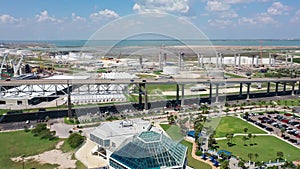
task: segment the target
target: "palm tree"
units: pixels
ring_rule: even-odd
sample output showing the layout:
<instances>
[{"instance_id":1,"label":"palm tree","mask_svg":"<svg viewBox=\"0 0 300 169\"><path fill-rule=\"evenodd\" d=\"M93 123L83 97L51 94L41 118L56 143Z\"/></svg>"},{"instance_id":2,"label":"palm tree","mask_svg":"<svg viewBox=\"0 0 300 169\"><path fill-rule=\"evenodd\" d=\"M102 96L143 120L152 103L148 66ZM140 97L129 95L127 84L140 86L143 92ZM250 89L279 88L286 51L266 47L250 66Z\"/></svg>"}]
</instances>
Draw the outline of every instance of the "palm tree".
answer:
<instances>
[{"instance_id":1,"label":"palm tree","mask_svg":"<svg viewBox=\"0 0 300 169\"><path fill-rule=\"evenodd\" d=\"M277 152L276 154L279 159L282 159L283 155L284 156L283 152Z\"/></svg>"},{"instance_id":2,"label":"palm tree","mask_svg":"<svg viewBox=\"0 0 300 169\"><path fill-rule=\"evenodd\" d=\"M252 161L253 155L252 153L249 153L248 156L250 160L251 161Z\"/></svg>"},{"instance_id":3,"label":"palm tree","mask_svg":"<svg viewBox=\"0 0 300 169\"><path fill-rule=\"evenodd\" d=\"M254 144L256 144L255 141L256 135L255 134L252 136Z\"/></svg>"},{"instance_id":4,"label":"palm tree","mask_svg":"<svg viewBox=\"0 0 300 169\"><path fill-rule=\"evenodd\" d=\"M251 143L252 134L250 133L249 132L248 137L250 141L250 145Z\"/></svg>"},{"instance_id":5,"label":"palm tree","mask_svg":"<svg viewBox=\"0 0 300 169\"><path fill-rule=\"evenodd\" d=\"M256 159L260 156L258 155L260 154L256 153L253 155L255 156L255 160L258 160Z\"/></svg>"}]
</instances>

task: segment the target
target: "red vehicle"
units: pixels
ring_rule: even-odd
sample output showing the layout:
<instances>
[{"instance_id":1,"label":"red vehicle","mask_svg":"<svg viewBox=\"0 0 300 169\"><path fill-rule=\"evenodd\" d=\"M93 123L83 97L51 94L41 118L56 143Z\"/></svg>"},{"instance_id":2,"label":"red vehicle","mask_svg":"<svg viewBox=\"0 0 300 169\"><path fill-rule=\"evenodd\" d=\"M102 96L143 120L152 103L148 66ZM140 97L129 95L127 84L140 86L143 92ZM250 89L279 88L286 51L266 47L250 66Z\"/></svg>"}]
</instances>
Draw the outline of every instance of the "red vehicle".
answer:
<instances>
[{"instance_id":1,"label":"red vehicle","mask_svg":"<svg viewBox=\"0 0 300 169\"><path fill-rule=\"evenodd\" d=\"M287 123L290 121L286 119L284 119L280 121L283 121L281 122Z\"/></svg>"}]
</instances>

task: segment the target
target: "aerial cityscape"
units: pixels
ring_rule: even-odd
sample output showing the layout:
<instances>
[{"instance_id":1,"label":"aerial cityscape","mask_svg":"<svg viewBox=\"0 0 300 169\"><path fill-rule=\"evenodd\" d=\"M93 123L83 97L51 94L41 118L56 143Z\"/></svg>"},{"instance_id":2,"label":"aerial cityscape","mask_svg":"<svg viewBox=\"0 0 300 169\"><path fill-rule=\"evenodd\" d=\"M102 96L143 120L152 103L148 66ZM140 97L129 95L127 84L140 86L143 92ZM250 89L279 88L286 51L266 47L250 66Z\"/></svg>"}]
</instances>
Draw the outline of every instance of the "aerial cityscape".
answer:
<instances>
[{"instance_id":1,"label":"aerial cityscape","mask_svg":"<svg viewBox=\"0 0 300 169\"><path fill-rule=\"evenodd\" d=\"M7 169L161 169L282 169L300 169L300 3L292 0L281 1L267 0L126 0L81 1L71 2L66 0L40 1L28 0L24 1L4 0L0 8L0 142L0 169Z\"/></svg>"}]
</instances>

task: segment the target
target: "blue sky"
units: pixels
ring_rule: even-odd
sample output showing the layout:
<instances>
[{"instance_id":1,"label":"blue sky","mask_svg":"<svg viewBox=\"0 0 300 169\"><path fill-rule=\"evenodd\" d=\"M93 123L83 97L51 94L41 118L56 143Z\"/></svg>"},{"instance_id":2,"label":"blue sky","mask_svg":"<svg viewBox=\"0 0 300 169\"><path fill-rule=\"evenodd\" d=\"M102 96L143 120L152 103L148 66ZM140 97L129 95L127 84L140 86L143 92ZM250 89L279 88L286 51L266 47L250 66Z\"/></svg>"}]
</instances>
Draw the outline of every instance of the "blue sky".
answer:
<instances>
[{"instance_id":1,"label":"blue sky","mask_svg":"<svg viewBox=\"0 0 300 169\"><path fill-rule=\"evenodd\" d=\"M87 0L5 0L1 0L0 11L0 40L48 40L81 39L88 39L93 33L106 24L112 21L128 15L149 12L159 12L168 13L189 21L201 30L211 39L287 39L300 38L300 0Z\"/></svg>"}]
</instances>

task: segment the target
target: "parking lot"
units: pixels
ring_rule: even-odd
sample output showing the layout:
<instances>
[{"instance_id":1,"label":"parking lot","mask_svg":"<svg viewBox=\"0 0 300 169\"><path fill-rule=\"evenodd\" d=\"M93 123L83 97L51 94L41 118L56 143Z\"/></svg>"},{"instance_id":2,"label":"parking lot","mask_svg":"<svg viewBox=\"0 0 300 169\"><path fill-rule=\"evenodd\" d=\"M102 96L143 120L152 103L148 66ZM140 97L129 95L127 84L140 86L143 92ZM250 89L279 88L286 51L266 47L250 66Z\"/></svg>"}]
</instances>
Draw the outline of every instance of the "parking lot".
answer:
<instances>
[{"instance_id":1,"label":"parking lot","mask_svg":"<svg viewBox=\"0 0 300 169\"><path fill-rule=\"evenodd\" d=\"M242 117L252 123L272 133L281 137L287 141L300 147L300 117L298 117L288 113L282 114L274 112L269 112L265 114L261 114L251 113L247 116Z\"/></svg>"}]
</instances>

